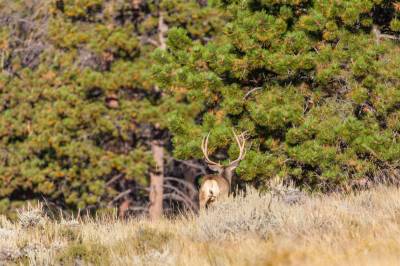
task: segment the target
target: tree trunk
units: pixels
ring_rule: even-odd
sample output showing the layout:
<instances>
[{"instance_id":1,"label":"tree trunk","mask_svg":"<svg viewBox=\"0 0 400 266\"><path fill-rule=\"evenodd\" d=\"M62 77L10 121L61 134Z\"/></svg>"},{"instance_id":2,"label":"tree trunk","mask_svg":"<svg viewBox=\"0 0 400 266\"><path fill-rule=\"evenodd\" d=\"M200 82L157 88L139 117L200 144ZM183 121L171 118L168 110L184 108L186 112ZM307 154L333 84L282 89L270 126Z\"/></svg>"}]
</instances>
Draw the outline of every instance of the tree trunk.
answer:
<instances>
[{"instance_id":1,"label":"tree trunk","mask_svg":"<svg viewBox=\"0 0 400 266\"><path fill-rule=\"evenodd\" d=\"M130 200L129 199L125 199L119 206L119 208L118 215L120 219L124 219L126 217L126 213L129 208L130 202Z\"/></svg>"},{"instance_id":2,"label":"tree trunk","mask_svg":"<svg viewBox=\"0 0 400 266\"><path fill-rule=\"evenodd\" d=\"M150 175L150 196L149 194L150 199L149 216L151 220L156 220L160 218L163 212L163 188L164 174L163 170L164 164L163 165L164 154L163 147L160 141L155 141L153 140L151 144L152 154L153 152L153 158L156 164L156 168Z\"/></svg>"},{"instance_id":3,"label":"tree trunk","mask_svg":"<svg viewBox=\"0 0 400 266\"><path fill-rule=\"evenodd\" d=\"M164 160L163 147L161 141L153 140L151 144L152 154L153 152L153 158L156 164L156 168L150 175L150 199L149 216L151 220L156 220L160 218L163 212L163 190L164 174L163 167L164 169L163 158ZM163 14L160 12L159 14L158 29L159 47L164 50L166 49L166 44L165 35L168 30L168 26L164 22ZM156 88L158 90L157 85Z\"/></svg>"}]
</instances>

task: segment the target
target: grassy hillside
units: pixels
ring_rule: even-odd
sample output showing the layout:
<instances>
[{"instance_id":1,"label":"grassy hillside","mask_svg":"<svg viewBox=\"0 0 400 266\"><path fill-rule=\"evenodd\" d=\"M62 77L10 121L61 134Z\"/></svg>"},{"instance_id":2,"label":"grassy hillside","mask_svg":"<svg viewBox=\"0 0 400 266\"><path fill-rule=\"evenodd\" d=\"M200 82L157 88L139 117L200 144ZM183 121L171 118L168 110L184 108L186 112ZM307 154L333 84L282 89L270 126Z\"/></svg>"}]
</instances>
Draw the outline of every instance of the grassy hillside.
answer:
<instances>
[{"instance_id":1,"label":"grassy hillside","mask_svg":"<svg viewBox=\"0 0 400 266\"><path fill-rule=\"evenodd\" d=\"M397 265L400 261L400 189L381 187L375 189L345 196L337 194L311 197L297 194L289 190L278 190L277 193L260 196L253 190L249 190L246 197L240 196L229 200L199 215L181 216L174 220L162 220L156 223L151 223L144 219L121 221L111 217L92 220L78 219L62 219L55 222L39 208L32 208L19 212L19 221L11 222L4 217L0 219L0 239L6 239L0 243L0 264L21 264L42 265L63 263L65 265L145 265Z\"/></svg>"}]
</instances>

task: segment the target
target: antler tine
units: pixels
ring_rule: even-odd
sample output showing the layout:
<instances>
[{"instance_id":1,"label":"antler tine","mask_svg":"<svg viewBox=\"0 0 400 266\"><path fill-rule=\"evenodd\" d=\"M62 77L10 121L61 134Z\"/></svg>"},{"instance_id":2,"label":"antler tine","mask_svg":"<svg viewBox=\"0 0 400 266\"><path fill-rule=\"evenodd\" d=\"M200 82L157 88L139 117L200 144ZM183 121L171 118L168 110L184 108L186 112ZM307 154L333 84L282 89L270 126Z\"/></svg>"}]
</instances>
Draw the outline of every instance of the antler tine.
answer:
<instances>
[{"instance_id":1,"label":"antler tine","mask_svg":"<svg viewBox=\"0 0 400 266\"><path fill-rule=\"evenodd\" d=\"M207 137L203 137L201 145L201 148L204 156L205 152L206 153L204 145L205 143L205 138Z\"/></svg>"},{"instance_id":2,"label":"antler tine","mask_svg":"<svg viewBox=\"0 0 400 266\"><path fill-rule=\"evenodd\" d=\"M239 147L239 154L238 158L230 163L231 164L233 164L243 159L246 154L245 143L245 133L247 132L243 132L238 136L232 128L232 131L234 135L236 141Z\"/></svg>"},{"instance_id":3,"label":"antler tine","mask_svg":"<svg viewBox=\"0 0 400 266\"><path fill-rule=\"evenodd\" d=\"M210 131L207 136L203 138L202 145L201 149L202 147L203 154L205 158L205 160L208 164L217 165L219 166L221 164L211 161L208 156L208 140L210 135Z\"/></svg>"},{"instance_id":4,"label":"antler tine","mask_svg":"<svg viewBox=\"0 0 400 266\"><path fill-rule=\"evenodd\" d=\"M208 158L207 153L208 153L207 148L205 142L206 144L206 138L207 140L210 133L207 133L209 134L205 137L203 137L201 147L203 154L206 159Z\"/></svg>"}]
</instances>

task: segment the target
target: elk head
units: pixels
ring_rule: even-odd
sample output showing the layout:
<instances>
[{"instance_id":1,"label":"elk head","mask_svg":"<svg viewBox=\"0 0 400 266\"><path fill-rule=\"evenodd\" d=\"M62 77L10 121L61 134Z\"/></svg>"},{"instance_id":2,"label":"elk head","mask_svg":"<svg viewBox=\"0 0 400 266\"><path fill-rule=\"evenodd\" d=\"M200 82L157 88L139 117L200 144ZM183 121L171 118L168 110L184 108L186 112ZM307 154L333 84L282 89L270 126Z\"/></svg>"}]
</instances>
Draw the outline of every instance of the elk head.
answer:
<instances>
[{"instance_id":1,"label":"elk head","mask_svg":"<svg viewBox=\"0 0 400 266\"><path fill-rule=\"evenodd\" d=\"M207 164L209 168L218 173L215 175L208 175L203 177L202 183L200 189L199 196L199 200L200 208L202 209L206 207L210 204L214 202L219 198L226 197L229 195L231 187L233 171L238 165L240 161L244 158L246 153L245 146L246 141L245 137L245 133L240 134L239 136L232 130L237 144L239 148L239 155L237 159L231 162L226 166L220 164L209 159L208 154L208 141L210 133L203 139L201 147Z\"/></svg>"}]
</instances>

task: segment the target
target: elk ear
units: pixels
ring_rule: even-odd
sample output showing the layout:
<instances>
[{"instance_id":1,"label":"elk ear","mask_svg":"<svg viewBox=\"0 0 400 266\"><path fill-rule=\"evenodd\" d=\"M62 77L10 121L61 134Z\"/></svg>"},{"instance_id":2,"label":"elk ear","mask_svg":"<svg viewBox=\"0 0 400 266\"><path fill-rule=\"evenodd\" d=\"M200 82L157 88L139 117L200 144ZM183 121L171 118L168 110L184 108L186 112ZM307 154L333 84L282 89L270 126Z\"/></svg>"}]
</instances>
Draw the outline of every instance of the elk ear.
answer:
<instances>
[{"instance_id":1,"label":"elk ear","mask_svg":"<svg viewBox=\"0 0 400 266\"><path fill-rule=\"evenodd\" d=\"M213 171L219 173L217 174L222 174L223 172L223 167L222 167L218 165L208 164L209 169Z\"/></svg>"}]
</instances>

